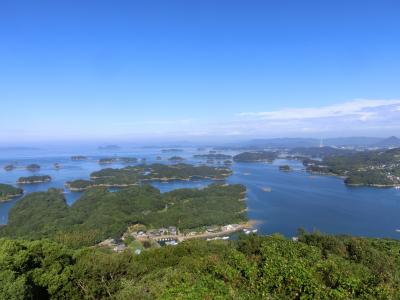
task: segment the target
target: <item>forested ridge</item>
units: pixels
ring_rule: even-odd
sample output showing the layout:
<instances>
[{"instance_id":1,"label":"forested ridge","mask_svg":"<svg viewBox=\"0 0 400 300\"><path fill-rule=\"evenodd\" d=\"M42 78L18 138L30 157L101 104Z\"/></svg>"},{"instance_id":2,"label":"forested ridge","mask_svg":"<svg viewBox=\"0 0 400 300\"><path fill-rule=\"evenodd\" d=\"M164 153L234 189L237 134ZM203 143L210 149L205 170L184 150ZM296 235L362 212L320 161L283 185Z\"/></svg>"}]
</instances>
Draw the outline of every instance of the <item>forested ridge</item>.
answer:
<instances>
[{"instance_id":1,"label":"forested ridge","mask_svg":"<svg viewBox=\"0 0 400 300\"><path fill-rule=\"evenodd\" d=\"M381 239L370 239L342 236L327 236L316 233L312 234L301 233L298 243L276 235L266 237L258 236L242 236L236 241L231 242L195 240L183 242L177 246L148 250L137 256L129 251L114 253L108 250L99 248L88 248L72 249L55 242L47 240L39 240L35 241L0 239L0 299L7 299L400 299L400 268L400 241Z\"/></svg>"}]
</instances>

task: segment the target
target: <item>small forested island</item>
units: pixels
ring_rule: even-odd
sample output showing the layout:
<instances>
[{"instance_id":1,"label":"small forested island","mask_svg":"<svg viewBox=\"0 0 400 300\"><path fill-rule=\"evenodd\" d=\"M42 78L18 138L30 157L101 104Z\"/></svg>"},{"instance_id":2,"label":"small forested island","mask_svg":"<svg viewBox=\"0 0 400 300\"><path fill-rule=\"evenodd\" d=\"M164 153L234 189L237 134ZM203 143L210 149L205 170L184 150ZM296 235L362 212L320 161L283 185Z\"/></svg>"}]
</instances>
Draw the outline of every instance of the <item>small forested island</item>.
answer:
<instances>
[{"instance_id":1,"label":"small forested island","mask_svg":"<svg viewBox=\"0 0 400 300\"><path fill-rule=\"evenodd\" d=\"M288 165L280 165L279 168L280 171L284 171L287 172L292 170L290 166Z\"/></svg>"},{"instance_id":2,"label":"small forested island","mask_svg":"<svg viewBox=\"0 0 400 300\"><path fill-rule=\"evenodd\" d=\"M195 158L202 159L206 159L223 160L228 160L232 158L232 156L230 155L218 153L211 153L207 154L197 154L193 156Z\"/></svg>"},{"instance_id":3,"label":"small forested island","mask_svg":"<svg viewBox=\"0 0 400 300\"><path fill-rule=\"evenodd\" d=\"M4 170L7 171L11 171L15 169L16 168L15 165L11 164L4 166Z\"/></svg>"},{"instance_id":4,"label":"small forested island","mask_svg":"<svg viewBox=\"0 0 400 300\"><path fill-rule=\"evenodd\" d=\"M27 166L26 169L30 171L36 171L40 170L41 166L40 168L40 165L36 164L31 164Z\"/></svg>"},{"instance_id":5,"label":"small forested island","mask_svg":"<svg viewBox=\"0 0 400 300\"><path fill-rule=\"evenodd\" d=\"M278 156L278 152L268 151L255 151L253 152L245 152L238 154L233 157L233 160L237 162L271 162L275 160Z\"/></svg>"},{"instance_id":6,"label":"small forested island","mask_svg":"<svg viewBox=\"0 0 400 300\"><path fill-rule=\"evenodd\" d=\"M179 156L173 156L168 159L169 161L178 162L184 161L185 159Z\"/></svg>"},{"instance_id":7,"label":"small forested island","mask_svg":"<svg viewBox=\"0 0 400 300\"><path fill-rule=\"evenodd\" d=\"M183 149L173 148L169 148L167 149L162 149L161 152L164 153L172 153L179 152L183 152Z\"/></svg>"},{"instance_id":8,"label":"small forested island","mask_svg":"<svg viewBox=\"0 0 400 300\"><path fill-rule=\"evenodd\" d=\"M17 180L17 184L29 184L42 183L49 182L53 179L49 176L47 175L43 175L41 176L35 176L21 177Z\"/></svg>"},{"instance_id":9,"label":"small forested island","mask_svg":"<svg viewBox=\"0 0 400 300\"><path fill-rule=\"evenodd\" d=\"M232 164L232 160L231 160L227 159L229 160L224 160L223 164L224 162L224 165L228 166Z\"/></svg>"},{"instance_id":10,"label":"small forested island","mask_svg":"<svg viewBox=\"0 0 400 300\"><path fill-rule=\"evenodd\" d=\"M221 180L231 175L232 171L227 168L219 168L207 166L195 166L188 164L182 164L168 165L156 163L151 165L145 165L131 166L120 169L107 168L94 172L90 175L91 180L79 180L67 182L66 187L72 190L82 190L97 186L114 187L126 187L136 185L148 181L156 181L189 180L204 179Z\"/></svg>"},{"instance_id":11,"label":"small forested island","mask_svg":"<svg viewBox=\"0 0 400 300\"><path fill-rule=\"evenodd\" d=\"M23 190L20 188L15 187L11 185L5 184L1 184L0 182L0 202L4 202L10 200L23 194Z\"/></svg>"},{"instance_id":12,"label":"small forested island","mask_svg":"<svg viewBox=\"0 0 400 300\"><path fill-rule=\"evenodd\" d=\"M78 155L76 156L71 156L71 160L74 161L80 161L87 160L87 157L86 156Z\"/></svg>"},{"instance_id":13,"label":"small forested island","mask_svg":"<svg viewBox=\"0 0 400 300\"><path fill-rule=\"evenodd\" d=\"M321 160L304 159L302 163L306 166L306 170L313 173L343 176L345 184L355 186L360 185L380 187L391 187L400 185L400 148L394 148L396 149L384 150L374 150L351 153L346 155L328 156Z\"/></svg>"}]
</instances>

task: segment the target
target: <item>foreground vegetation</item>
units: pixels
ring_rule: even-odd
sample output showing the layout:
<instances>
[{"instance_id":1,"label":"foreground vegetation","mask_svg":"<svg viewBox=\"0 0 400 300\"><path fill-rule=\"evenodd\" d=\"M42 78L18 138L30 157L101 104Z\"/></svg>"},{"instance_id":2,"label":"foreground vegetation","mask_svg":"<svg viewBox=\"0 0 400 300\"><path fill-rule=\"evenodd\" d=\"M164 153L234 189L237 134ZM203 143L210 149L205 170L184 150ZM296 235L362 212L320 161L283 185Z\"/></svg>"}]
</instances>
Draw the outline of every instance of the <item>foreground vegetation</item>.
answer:
<instances>
[{"instance_id":1,"label":"foreground vegetation","mask_svg":"<svg viewBox=\"0 0 400 300\"><path fill-rule=\"evenodd\" d=\"M70 207L66 204L63 193L58 190L51 189L47 192L32 193L20 200L9 212L8 224L0 228L0 236L6 237L32 239L49 238L59 241L74 247L93 245L108 238L120 238L131 224L142 224L150 228L155 228L175 226L181 231L189 230L211 225L223 225L247 221L246 204L244 200L245 187L241 185L212 185L202 190L194 189L180 189L161 194L158 189L146 185L127 188L117 192L110 192L104 188L94 188L87 191Z\"/></svg>"},{"instance_id":2,"label":"foreground vegetation","mask_svg":"<svg viewBox=\"0 0 400 300\"><path fill-rule=\"evenodd\" d=\"M173 247L166 247L145 251L138 255L129 250L116 254L101 248L83 248L75 250L48 240L29 241L21 240L0 239L0 299L7 299L399 299L400 281L400 242L392 240L326 236L318 234L302 234L297 243L279 236L262 237L258 236L241 236L237 242L224 242L220 241L208 242L201 240L187 241Z\"/></svg>"}]
</instances>

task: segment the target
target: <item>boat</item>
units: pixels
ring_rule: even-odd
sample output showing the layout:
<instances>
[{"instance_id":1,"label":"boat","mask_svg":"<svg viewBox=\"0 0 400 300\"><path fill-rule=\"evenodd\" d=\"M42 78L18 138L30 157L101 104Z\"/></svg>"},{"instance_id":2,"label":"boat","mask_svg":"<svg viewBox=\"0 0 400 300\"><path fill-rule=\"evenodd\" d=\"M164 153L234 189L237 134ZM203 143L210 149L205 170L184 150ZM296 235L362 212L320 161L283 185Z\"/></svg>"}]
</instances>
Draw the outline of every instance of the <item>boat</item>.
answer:
<instances>
[{"instance_id":1,"label":"boat","mask_svg":"<svg viewBox=\"0 0 400 300\"><path fill-rule=\"evenodd\" d=\"M396 186L393 188L397 189L400 189L400 186Z\"/></svg>"},{"instance_id":2,"label":"boat","mask_svg":"<svg viewBox=\"0 0 400 300\"><path fill-rule=\"evenodd\" d=\"M394 230L398 233L400 233L400 229L396 229Z\"/></svg>"},{"instance_id":3,"label":"boat","mask_svg":"<svg viewBox=\"0 0 400 300\"><path fill-rule=\"evenodd\" d=\"M272 190L272 188L268 187L264 187L261 189L265 192L271 192Z\"/></svg>"},{"instance_id":4,"label":"boat","mask_svg":"<svg viewBox=\"0 0 400 300\"><path fill-rule=\"evenodd\" d=\"M253 228L252 233L257 233L258 231L258 229L254 229Z\"/></svg>"}]
</instances>

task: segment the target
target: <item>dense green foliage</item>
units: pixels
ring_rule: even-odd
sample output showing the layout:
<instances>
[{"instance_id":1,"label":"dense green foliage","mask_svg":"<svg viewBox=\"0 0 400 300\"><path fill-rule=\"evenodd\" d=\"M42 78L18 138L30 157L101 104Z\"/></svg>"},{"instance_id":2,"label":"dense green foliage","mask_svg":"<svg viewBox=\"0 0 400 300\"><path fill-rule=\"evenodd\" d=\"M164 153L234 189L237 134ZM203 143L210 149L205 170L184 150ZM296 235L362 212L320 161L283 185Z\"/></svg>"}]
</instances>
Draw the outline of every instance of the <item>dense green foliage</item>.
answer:
<instances>
[{"instance_id":1,"label":"dense green foliage","mask_svg":"<svg viewBox=\"0 0 400 300\"><path fill-rule=\"evenodd\" d=\"M34 239L45 237L55 239L74 246L91 245L110 237L119 238L129 225L139 223L152 228L175 226L182 231L209 225L220 225L236 223L247 220L246 205L243 200L245 189L242 185L212 185L202 190L192 189L181 189L162 194L157 189L147 185L128 188L117 192L110 192L103 188L94 188L87 191L70 208L65 202L63 194L57 190L30 194L23 198L10 210L8 224L0 229L0 236L17 238Z\"/></svg>"},{"instance_id":2,"label":"dense green foliage","mask_svg":"<svg viewBox=\"0 0 400 300\"><path fill-rule=\"evenodd\" d=\"M400 148L388 150L365 151L345 155L325 157L322 161L312 160L304 160L303 163L307 166L307 170L313 172L334 174L346 177L345 182L346 184L355 185L376 185L387 186L400 185Z\"/></svg>"},{"instance_id":3,"label":"dense green foliage","mask_svg":"<svg viewBox=\"0 0 400 300\"><path fill-rule=\"evenodd\" d=\"M183 163L171 165L159 164L156 163L151 165L146 165L130 166L119 169L107 168L91 173L91 181L83 180L78 180L67 182L66 186L74 190L82 190L96 186L118 186L122 187L136 185L146 181L159 180L165 181L176 180L203 179L207 178L212 179L223 179L233 173L227 168L219 168L208 166L195 166Z\"/></svg>"},{"instance_id":4,"label":"dense green foliage","mask_svg":"<svg viewBox=\"0 0 400 300\"><path fill-rule=\"evenodd\" d=\"M239 162L258 162L262 161L271 162L276 159L278 155L276 152L268 151L258 151L254 152L244 152L234 156L232 160Z\"/></svg>"},{"instance_id":5,"label":"dense green foliage","mask_svg":"<svg viewBox=\"0 0 400 300\"><path fill-rule=\"evenodd\" d=\"M8 200L17 196L19 196L23 194L23 190L20 188L15 187L11 185L5 184L1 184L0 182L0 201L3 201Z\"/></svg>"},{"instance_id":6,"label":"dense green foliage","mask_svg":"<svg viewBox=\"0 0 400 300\"><path fill-rule=\"evenodd\" d=\"M53 179L50 176L46 175L36 175L38 176L34 176L20 177L17 181L18 184L27 184L38 183L49 182Z\"/></svg>"},{"instance_id":7,"label":"dense green foliage","mask_svg":"<svg viewBox=\"0 0 400 300\"><path fill-rule=\"evenodd\" d=\"M167 247L146 251L139 255L135 255L129 250L119 254L96 248L72 250L56 243L44 240L31 242L19 240L0 239L0 299L7 299L400 299L400 242L391 240L367 239L348 237L338 237L313 234L301 236L298 243L277 236L264 237L254 236L245 236L234 242L208 242L199 240L182 243L174 247Z\"/></svg>"}]
</instances>

